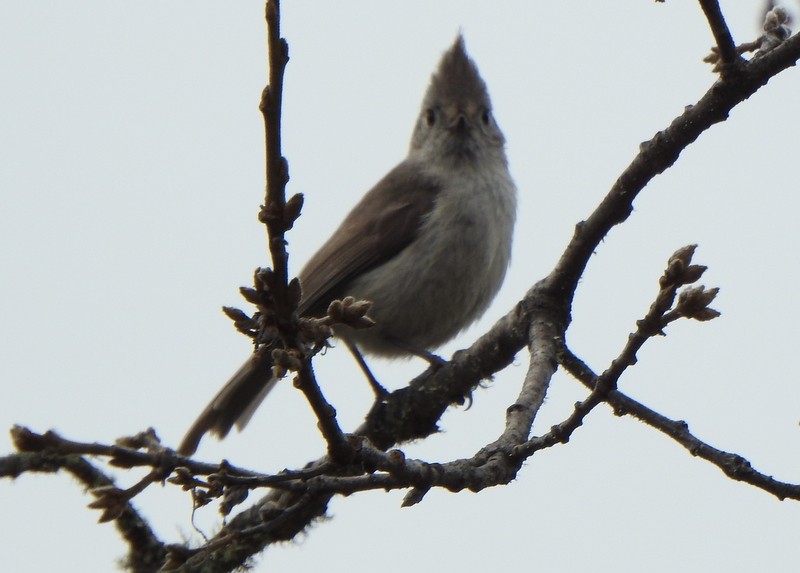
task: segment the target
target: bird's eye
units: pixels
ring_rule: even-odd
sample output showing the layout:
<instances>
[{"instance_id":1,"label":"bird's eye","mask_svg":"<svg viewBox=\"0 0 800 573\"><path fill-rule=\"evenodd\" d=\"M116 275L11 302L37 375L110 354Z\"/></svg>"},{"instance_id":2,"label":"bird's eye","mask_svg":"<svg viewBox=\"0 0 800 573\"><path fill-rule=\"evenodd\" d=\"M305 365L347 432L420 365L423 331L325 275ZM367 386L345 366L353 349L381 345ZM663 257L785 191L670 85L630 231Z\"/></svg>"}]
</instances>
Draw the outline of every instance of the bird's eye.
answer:
<instances>
[{"instance_id":1,"label":"bird's eye","mask_svg":"<svg viewBox=\"0 0 800 573\"><path fill-rule=\"evenodd\" d=\"M436 120L436 115L434 110L432 109L427 109L425 113L425 120L428 126L430 127L434 125Z\"/></svg>"},{"instance_id":2,"label":"bird's eye","mask_svg":"<svg viewBox=\"0 0 800 573\"><path fill-rule=\"evenodd\" d=\"M484 110L481 114L481 120L484 125L489 125L491 117L490 113L488 110Z\"/></svg>"}]
</instances>

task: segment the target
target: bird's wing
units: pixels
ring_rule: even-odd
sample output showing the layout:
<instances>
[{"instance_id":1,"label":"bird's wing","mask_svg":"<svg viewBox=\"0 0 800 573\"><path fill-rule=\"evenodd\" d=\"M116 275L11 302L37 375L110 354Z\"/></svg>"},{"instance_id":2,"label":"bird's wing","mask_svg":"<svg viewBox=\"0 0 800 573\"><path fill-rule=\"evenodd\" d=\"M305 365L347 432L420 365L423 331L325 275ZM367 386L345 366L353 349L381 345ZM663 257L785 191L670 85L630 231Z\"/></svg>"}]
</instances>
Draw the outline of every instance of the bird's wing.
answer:
<instances>
[{"instance_id":1,"label":"bird's wing","mask_svg":"<svg viewBox=\"0 0 800 573\"><path fill-rule=\"evenodd\" d=\"M301 314L316 316L324 314L330 301L335 298L348 295L342 289L352 279L396 256L401 251L413 240L441 190L441 185L432 177L423 173L418 166L404 161L393 169L367 193L348 215L337 230L309 261L300 274L300 278L303 294L299 309Z\"/></svg>"}]
</instances>

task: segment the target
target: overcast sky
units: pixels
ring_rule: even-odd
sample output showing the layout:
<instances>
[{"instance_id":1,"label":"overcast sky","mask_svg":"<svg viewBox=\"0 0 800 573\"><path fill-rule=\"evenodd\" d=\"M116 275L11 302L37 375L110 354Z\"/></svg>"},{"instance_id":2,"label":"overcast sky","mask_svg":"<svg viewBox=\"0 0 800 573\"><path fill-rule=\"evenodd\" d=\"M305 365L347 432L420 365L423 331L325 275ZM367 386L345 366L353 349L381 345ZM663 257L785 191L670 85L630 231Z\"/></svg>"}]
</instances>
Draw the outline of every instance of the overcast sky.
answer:
<instances>
[{"instance_id":1,"label":"overcast sky","mask_svg":"<svg viewBox=\"0 0 800 573\"><path fill-rule=\"evenodd\" d=\"M19 422L40 432L52 428L73 439L109 442L153 425L166 445L175 446L202 407L248 354L250 346L218 308L242 304L237 287L250 283L253 268L267 264L264 231L255 218L263 195L263 133L257 102L265 81L265 44L261 2L5 2L0 7L0 429ZM431 72L460 29L488 85L521 197L512 266L499 296L480 323L440 350L445 356L470 343L511 308L534 282L547 274L572 234L647 140L706 92L716 78L702 61L713 41L697 2L472 2L352 2L285 2L282 27L292 54L286 77L284 139L291 175L289 191L306 194L305 213L289 236L292 270L296 272L364 192L405 155L415 116ZM670 325L667 337L650 341L620 383L623 391L670 417L686 420L700 439L747 457L758 469L785 481L800 482L800 387L796 372L798 302L797 143L800 69L783 73L685 151L676 165L642 191L630 220L612 232L593 257L579 288L567 341L596 371L607 367L651 302L668 255L685 244L699 243L695 261L710 267L703 284L722 288L714 306L724 314L713 322ZM530 458L514 483L475 494L432 491L418 507L400 509L404 492L375 492L332 501L329 521L261 557L255 571L479 571L501 566L541 571L797 571L800 505L733 482L662 435L601 405L567 443ZM0 571L108 571L127 549L111 524L97 525L90 497L66 475L27 476L0 483ZM290 383L281 384L244 431L222 442L206 439L197 455L269 472L300 466L325 451L308 406ZM453 408L443 417L441 434L403 448L407 455L437 462L470 455L499 434L528 364L523 352L513 365L476 393L472 409ZM337 347L316 362L318 375L346 430L355 429L369 405L371 393L346 350ZM189 496L172 488L152 487L134 502L165 541L201 540L192 528ZM538 433L564 418L586 391L559 372L535 427ZM761 1L730 0L722 5L738 44L758 36ZM401 387L424 363L372 361L376 375L390 388ZM219 524L214 507L200 511L194 521L209 535ZM131 485L135 476L121 475L119 485ZM4 431L0 452L12 451Z\"/></svg>"}]
</instances>

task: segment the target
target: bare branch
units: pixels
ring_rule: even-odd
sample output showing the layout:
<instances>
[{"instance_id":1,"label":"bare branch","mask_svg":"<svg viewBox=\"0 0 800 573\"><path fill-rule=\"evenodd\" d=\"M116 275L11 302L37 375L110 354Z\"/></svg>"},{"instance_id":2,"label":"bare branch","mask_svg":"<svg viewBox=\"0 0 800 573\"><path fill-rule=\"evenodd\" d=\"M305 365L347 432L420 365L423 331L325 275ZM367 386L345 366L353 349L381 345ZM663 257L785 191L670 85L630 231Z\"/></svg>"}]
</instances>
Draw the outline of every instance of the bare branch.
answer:
<instances>
[{"instance_id":1,"label":"bare branch","mask_svg":"<svg viewBox=\"0 0 800 573\"><path fill-rule=\"evenodd\" d=\"M694 318L705 313L718 313L707 306L714 297L692 297L693 304L685 303L685 297L678 297L678 304L672 309L679 288L699 280L707 267L690 263L697 245L691 245L678 250L670 257L665 271L659 281L660 288L655 300L644 317L637 321L637 330L629 336L627 342L617 358L612 361L610 367L594 380L591 394L585 399L575 405L573 412L566 420L555 426L544 436L534 438L514 448L514 454L523 457L528 457L538 450L560 443L566 443L576 429L582 425L584 419L592 409L605 400L609 393L616 389L619 380L624 372L637 361L636 354L649 338L663 334L664 328L671 322L680 318ZM550 356L560 356L561 348L566 348L562 338L552 341L560 348Z\"/></svg>"},{"instance_id":2,"label":"bare branch","mask_svg":"<svg viewBox=\"0 0 800 573\"><path fill-rule=\"evenodd\" d=\"M56 473L62 469L67 471L88 489L105 488L114 488L114 482L110 477L80 456L55 454L47 451L40 452L26 452L19 454L0 457L0 477L17 477L24 473L32 472L43 473ZM114 518L114 524L128 545L127 567L133 572L144 572L157 571L166 556L165 546L158 538L147 522L128 501L124 501L122 508Z\"/></svg>"},{"instance_id":3,"label":"bare branch","mask_svg":"<svg viewBox=\"0 0 800 573\"><path fill-rule=\"evenodd\" d=\"M754 469L750 463L740 455L720 450L700 440L690 432L688 425L685 421L670 419L627 396L618 390L612 390L605 399L613 408L616 416L631 415L675 440L693 455L708 461L720 468L731 479L747 483L774 495L779 499L791 499L800 500L800 486L779 481ZM594 388L598 377L589 367L564 346L560 354L559 362L571 374L589 388Z\"/></svg>"},{"instance_id":4,"label":"bare branch","mask_svg":"<svg viewBox=\"0 0 800 573\"><path fill-rule=\"evenodd\" d=\"M791 30L789 26L790 20L789 14L782 7L775 7L772 2L768 2L766 8L763 19L763 34L753 41L744 43L735 47L736 53L740 55L751 52L756 52L754 58L758 57L780 45L791 36ZM721 57L720 47L714 46L709 55L705 57L703 61L714 65L714 71L726 73L731 69Z\"/></svg>"},{"instance_id":5,"label":"bare branch","mask_svg":"<svg viewBox=\"0 0 800 573\"><path fill-rule=\"evenodd\" d=\"M716 43L719 54L723 65L733 64L739 57L736 47L722 13L717 0L698 0L707 19Z\"/></svg>"},{"instance_id":6,"label":"bare branch","mask_svg":"<svg viewBox=\"0 0 800 573\"><path fill-rule=\"evenodd\" d=\"M262 99L259 107L264 117L266 144L266 192L265 203L259 216L260 220L267 225L270 249L277 284L285 287L288 282L287 254L284 234L292 225L300 210L302 199L294 199L295 203L291 213L286 212L285 188L289 178L288 163L282 154L281 133L281 124L283 77L289 58L287 41L280 36L280 7L279 0L268 0L265 9L265 16L267 25L269 71L269 82L262 93Z\"/></svg>"},{"instance_id":7,"label":"bare branch","mask_svg":"<svg viewBox=\"0 0 800 573\"><path fill-rule=\"evenodd\" d=\"M529 347L530 353L529 367L527 372L519 395L515 403L508 407L506 411L506 426L502 436L498 439L498 443L516 446L526 440L531 430L536 415L544 402L547 389L557 366L553 359L557 348L555 341L560 335L554 324L544 320L534 320L531 326Z\"/></svg>"},{"instance_id":8,"label":"bare branch","mask_svg":"<svg viewBox=\"0 0 800 573\"><path fill-rule=\"evenodd\" d=\"M312 408L318 420L318 426L328 446L328 455L333 463L340 465L344 465L350 462L354 456L354 452L344 435L336 419L336 412L334 408L324 397L314 375L311 359L307 358L298 373L294 385L303 392Z\"/></svg>"},{"instance_id":9,"label":"bare branch","mask_svg":"<svg viewBox=\"0 0 800 573\"><path fill-rule=\"evenodd\" d=\"M403 504L419 503L431 487L478 490L514 480L525 458L542 448L567 441L589 411L605 400L618 415L631 414L676 440L691 453L713 462L732 478L753 484L781 498L800 499L800 486L779 482L754 470L743 457L718 450L692 436L684 422L670 420L620 393L615 387L645 341L659 334L668 323L681 317L708 320L716 315L708 306L717 291L698 287L677 294L679 287L697 280L704 269L691 263L691 249L680 251L669 262L658 296L619 355L599 377L564 345L575 289L595 249L612 228L630 217L635 199L649 181L672 165L686 147L711 126L726 119L730 110L800 58L800 39L790 38L749 62L740 61L716 0L701 0L724 63L736 65L736 74L724 74L695 105L688 108L664 130L645 143L595 211L577 227L554 271L530 289L522 301L469 349L455 354L451 362L427 371L374 406L355 436L344 435L315 381L309 357L315 351L300 343L303 328L312 328L294 317L300 286L287 278L285 234L301 211L302 197L284 198L289 169L281 151L280 126L283 73L288 60L288 46L280 36L278 0L268 0L266 10L271 78L260 102L266 130L267 162L267 195L259 217L267 226L274 269L260 269L255 275L255 289L246 289L242 294L260 310L253 318L231 308L227 312L241 330L261 342L290 333L285 344L275 345L274 365L278 370L298 372L297 385L308 397L328 444L328 457L301 470L268 476L224 464L205 464L184 458L146 438L132 439L128 445L78 444L51 433L40 435L16 428L15 443L22 454L0 459L0 475L16 476L25 471L50 471L73 464L99 497L94 504L126 531L136 531L136 548L151 560L136 570L155 570L155 556L170 553L164 570L225 571L244 564L249 557L275 541L289 540L325 513L331 496L373 489L411 488ZM389 450L394 444L435 433L440 417L449 405L464 402L479 383L511 363L517 353L527 346L531 353L528 371L516 401L508 409L504 434L470 458L440 464L408 459L399 450ZM250 489L264 486L274 489L267 497L240 513L200 548L165 547L140 521L128 502L134 494L170 474L169 482L194 492L199 505L221 497L224 513L241 504ZM592 390L588 397L560 424L543 437L529 439L531 428L557 364L555 360ZM77 455L108 455L111 464L120 467L151 466L154 471L129 489L121 489Z\"/></svg>"}]
</instances>

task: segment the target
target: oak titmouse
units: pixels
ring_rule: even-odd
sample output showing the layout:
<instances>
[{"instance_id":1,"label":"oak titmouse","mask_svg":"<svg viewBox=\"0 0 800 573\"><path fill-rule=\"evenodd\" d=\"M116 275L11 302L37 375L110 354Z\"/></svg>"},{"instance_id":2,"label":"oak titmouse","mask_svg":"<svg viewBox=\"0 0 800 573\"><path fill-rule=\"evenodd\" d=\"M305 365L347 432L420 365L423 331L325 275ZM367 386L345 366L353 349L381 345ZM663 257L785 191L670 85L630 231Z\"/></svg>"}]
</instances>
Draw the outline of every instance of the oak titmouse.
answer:
<instances>
[{"instance_id":1,"label":"oak titmouse","mask_svg":"<svg viewBox=\"0 0 800 573\"><path fill-rule=\"evenodd\" d=\"M442 58L426 92L407 156L367 193L299 274L302 291L299 313L305 316L324 316L331 300L348 296L373 302L369 315L376 324L364 330L336 327L335 335L366 352L389 357L408 356L410 352L434 349L453 337L483 314L501 285L509 262L516 205L516 190L508 170L504 147L504 138L493 117L486 87L460 36ZM223 438L235 423L241 428L277 380L271 376L270 354L257 351L232 377L189 430L178 451L184 454L193 453L208 430Z\"/></svg>"}]
</instances>

